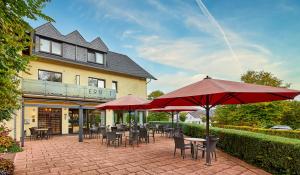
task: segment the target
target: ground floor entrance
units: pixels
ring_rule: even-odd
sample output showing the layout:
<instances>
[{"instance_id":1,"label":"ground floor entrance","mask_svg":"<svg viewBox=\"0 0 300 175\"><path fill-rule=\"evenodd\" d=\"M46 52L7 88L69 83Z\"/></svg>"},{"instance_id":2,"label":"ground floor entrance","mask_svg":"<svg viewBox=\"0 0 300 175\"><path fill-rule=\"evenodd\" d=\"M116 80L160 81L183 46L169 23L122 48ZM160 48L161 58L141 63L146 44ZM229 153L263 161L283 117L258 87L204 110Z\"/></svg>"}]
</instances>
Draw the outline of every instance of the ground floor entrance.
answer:
<instances>
[{"instance_id":1,"label":"ground floor entrance","mask_svg":"<svg viewBox=\"0 0 300 175\"><path fill-rule=\"evenodd\" d=\"M83 109L83 128L87 128L88 129L94 126L98 126L100 125L105 126L106 124L106 122L105 111L101 111L92 109ZM68 128L69 134L75 134L79 133L79 109L74 109L70 108L69 111L69 115Z\"/></svg>"},{"instance_id":2,"label":"ground floor entrance","mask_svg":"<svg viewBox=\"0 0 300 175\"><path fill-rule=\"evenodd\" d=\"M38 108L38 128L51 128L52 134L62 134L62 109L60 108Z\"/></svg>"}]
</instances>

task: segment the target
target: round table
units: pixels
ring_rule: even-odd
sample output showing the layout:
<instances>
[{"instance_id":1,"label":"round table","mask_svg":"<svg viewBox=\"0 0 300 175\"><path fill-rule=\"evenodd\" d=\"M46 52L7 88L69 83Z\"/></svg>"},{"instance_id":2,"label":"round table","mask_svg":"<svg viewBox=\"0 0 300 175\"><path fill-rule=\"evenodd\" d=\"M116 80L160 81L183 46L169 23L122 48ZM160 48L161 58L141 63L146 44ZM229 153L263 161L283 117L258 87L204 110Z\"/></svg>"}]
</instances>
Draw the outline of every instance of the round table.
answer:
<instances>
[{"instance_id":1,"label":"round table","mask_svg":"<svg viewBox=\"0 0 300 175\"><path fill-rule=\"evenodd\" d=\"M202 143L206 141L206 139L200 138L184 138L184 140L189 141L192 143L194 151L193 149L193 152L192 157L195 158L195 155L194 155L197 151L197 149L196 151L197 147L196 143L198 142L202 142Z\"/></svg>"}]
</instances>

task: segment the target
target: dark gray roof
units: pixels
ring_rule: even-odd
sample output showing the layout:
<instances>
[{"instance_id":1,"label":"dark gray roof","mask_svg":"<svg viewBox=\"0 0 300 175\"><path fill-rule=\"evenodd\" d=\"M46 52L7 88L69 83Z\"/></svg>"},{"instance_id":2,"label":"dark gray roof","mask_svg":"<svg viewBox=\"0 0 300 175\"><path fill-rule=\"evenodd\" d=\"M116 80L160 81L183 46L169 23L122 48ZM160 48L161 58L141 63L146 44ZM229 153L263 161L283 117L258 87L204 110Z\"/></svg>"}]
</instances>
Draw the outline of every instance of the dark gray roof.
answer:
<instances>
[{"instance_id":1,"label":"dark gray roof","mask_svg":"<svg viewBox=\"0 0 300 175\"><path fill-rule=\"evenodd\" d=\"M132 59L125 55L109 51L107 47L99 37L88 43L77 30L74 31L66 35L62 35L51 23L47 23L41 26L40 26L35 29L35 34L41 36L47 37L61 41L64 43L68 43L104 52L106 53L106 64L103 65L81 60L70 59L60 56L42 52L39 52L38 47L32 51L33 54L41 57L53 60L61 61L65 62L79 65L83 65L102 70L120 73L129 75L137 77L155 79L157 79L149 73L136 63ZM64 50L64 53L70 53L70 50Z\"/></svg>"},{"instance_id":2,"label":"dark gray roof","mask_svg":"<svg viewBox=\"0 0 300 175\"><path fill-rule=\"evenodd\" d=\"M128 57L128 56L109 51L108 50L107 57L107 66L103 65L89 62L81 62L74 60L64 58L60 56L55 55L42 52L34 52L33 50L33 55L39 56L48 59L58 61L63 61L63 62L75 64L80 65L85 65L85 66L102 70L113 72L124 74L137 77L144 78L157 79L141 67Z\"/></svg>"},{"instance_id":3,"label":"dark gray roof","mask_svg":"<svg viewBox=\"0 0 300 175\"><path fill-rule=\"evenodd\" d=\"M51 23L46 23L40 26L35 29L35 34L42 36L52 38L61 41L77 45L92 49L97 50L103 52L108 52L108 49L104 42L98 37L92 41L91 42L87 42L77 30L74 31L66 35L62 35Z\"/></svg>"}]
</instances>

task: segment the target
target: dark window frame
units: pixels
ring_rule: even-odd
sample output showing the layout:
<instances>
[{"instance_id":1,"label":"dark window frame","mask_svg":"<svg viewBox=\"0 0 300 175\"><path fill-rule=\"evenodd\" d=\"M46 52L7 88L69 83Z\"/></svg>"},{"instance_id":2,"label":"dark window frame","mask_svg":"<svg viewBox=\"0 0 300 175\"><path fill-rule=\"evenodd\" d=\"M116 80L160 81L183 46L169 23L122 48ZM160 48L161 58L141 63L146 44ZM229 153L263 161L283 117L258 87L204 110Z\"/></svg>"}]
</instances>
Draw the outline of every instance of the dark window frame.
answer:
<instances>
[{"instance_id":1,"label":"dark window frame","mask_svg":"<svg viewBox=\"0 0 300 175\"><path fill-rule=\"evenodd\" d=\"M50 54L58 56L61 56L62 58L63 54L63 42L56 40L50 39L52 38L39 37L39 47L38 45L39 49L39 52ZM50 50L49 52L45 51L42 51L41 48L41 40L46 40L50 42ZM57 54L52 52L52 42L55 42L60 44L61 46L61 54Z\"/></svg>"},{"instance_id":2,"label":"dark window frame","mask_svg":"<svg viewBox=\"0 0 300 175\"><path fill-rule=\"evenodd\" d=\"M41 80L39 75L40 71L44 71L53 73L57 73L61 75L61 81L57 83L62 83L63 81L63 76L62 72L51 71L43 69L38 69L38 80L44 81L48 81L49 80ZM58 82L56 81L49 81L51 82Z\"/></svg>"},{"instance_id":3,"label":"dark window frame","mask_svg":"<svg viewBox=\"0 0 300 175\"><path fill-rule=\"evenodd\" d=\"M115 89L117 93L118 91L118 81L112 81L112 85L113 84L115 83L116 85L116 89Z\"/></svg>"},{"instance_id":4,"label":"dark window frame","mask_svg":"<svg viewBox=\"0 0 300 175\"><path fill-rule=\"evenodd\" d=\"M88 82L90 78L91 79L96 79L97 81L97 88L100 88L98 86L98 82L99 80L104 82L104 87L102 88L106 88L106 80L104 79L92 77L88 77ZM93 87L92 85L91 87ZM88 86L89 86L89 85L88 84Z\"/></svg>"},{"instance_id":5,"label":"dark window frame","mask_svg":"<svg viewBox=\"0 0 300 175\"><path fill-rule=\"evenodd\" d=\"M89 61L88 57L87 59L87 62L96 64L100 65L104 65L105 63L105 61L106 57L104 52L95 51L95 50L88 49L87 52L88 54L89 52L94 54L95 60L95 61ZM103 63L100 63L96 62L96 57L96 53L102 54L103 56Z\"/></svg>"}]
</instances>

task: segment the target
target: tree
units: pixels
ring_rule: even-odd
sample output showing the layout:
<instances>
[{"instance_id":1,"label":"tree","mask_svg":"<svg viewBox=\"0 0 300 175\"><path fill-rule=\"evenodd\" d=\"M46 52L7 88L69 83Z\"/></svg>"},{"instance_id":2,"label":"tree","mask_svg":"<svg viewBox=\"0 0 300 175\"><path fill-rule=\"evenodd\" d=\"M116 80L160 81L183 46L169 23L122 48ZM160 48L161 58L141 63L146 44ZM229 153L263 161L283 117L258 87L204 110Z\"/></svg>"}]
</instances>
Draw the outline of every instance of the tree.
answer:
<instances>
[{"instance_id":1,"label":"tree","mask_svg":"<svg viewBox=\"0 0 300 175\"><path fill-rule=\"evenodd\" d=\"M31 38L30 34L32 30L31 26L24 20L25 18L33 20L37 20L37 18L41 18L47 21L53 21L53 19L49 17L42 13L42 10L48 1L49 0L2 0L0 3L0 72L0 121L7 120L11 119L11 115L15 110L19 108L20 94L19 86L20 82L19 77L20 72L26 72L28 69L28 63L33 57L28 55L20 54L25 50L29 50L31 43Z\"/></svg>"},{"instance_id":2,"label":"tree","mask_svg":"<svg viewBox=\"0 0 300 175\"><path fill-rule=\"evenodd\" d=\"M187 113L185 112L181 112L179 115L179 119L181 122L185 122Z\"/></svg>"},{"instance_id":3,"label":"tree","mask_svg":"<svg viewBox=\"0 0 300 175\"><path fill-rule=\"evenodd\" d=\"M147 119L147 121L169 121L169 114L164 112L149 112Z\"/></svg>"},{"instance_id":4,"label":"tree","mask_svg":"<svg viewBox=\"0 0 300 175\"><path fill-rule=\"evenodd\" d=\"M281 80L273 75L272 73L263 71L247 71L246 73L241 76L241 80L246 83L262 85L277 87L283 87L287 88L291 86L290 85L289 83L283 84L283 80Z\"/></svg>"},{"instance_id":5,"label":"tree","mask_svg":"<svg viewBox=\"0 0 300 175\"><path fill-rule=\"evenodd\" d=\"M147 115L147 120L150 121L167 121L169 120L169 116L168 113L162 112L149 112L148 117ZM159 90L156 90L152 92L148 95L148 99L151 100L152 100L160 96L164 95L164 93L163 92Z\"/></svg>"},{"instance_id":6,"label":"tree","mask_svg":"<svg viewBox=\"0 0 300 175\"><path fill-rule=\"evenodd\" d=\"M216 109L215 119L219 124L230 125L240 125L258 127L268 128L275 125L281 124L285 124L290 126L294 128L300 127L299 113L296 111L300 111L300 102L284 101L276 101L274 102L270 102L260 103L241 105L230 105L218 106ZM241 80L247 83L265 85L277 87L289 87L291 84L283 84L283 80L281 80L270 73L262 71L258 72L254 71L249 71L241 76Z\"/></svg>"},{"instance_id":7,"label":"tree","mask_svg":"<svg viewBox=\"0 0 300 175\"><path fill-rule=\"evenodd\" d=\"M151 100L152 100L160 96L164 95L164 93L163 92L159 90L156 90L152 92L148 95L148 99Z\"/></svg>"}]
</instances>

